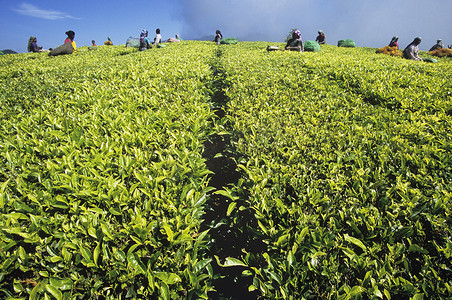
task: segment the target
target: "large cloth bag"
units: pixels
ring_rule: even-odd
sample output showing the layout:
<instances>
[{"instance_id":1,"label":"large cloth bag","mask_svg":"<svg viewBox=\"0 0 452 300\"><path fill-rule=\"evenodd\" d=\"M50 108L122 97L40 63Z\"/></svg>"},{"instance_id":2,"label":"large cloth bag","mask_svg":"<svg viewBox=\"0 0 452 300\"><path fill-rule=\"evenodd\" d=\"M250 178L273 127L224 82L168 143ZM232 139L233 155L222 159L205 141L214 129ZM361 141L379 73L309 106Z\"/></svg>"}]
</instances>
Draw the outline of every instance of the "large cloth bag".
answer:
<instances>
[{"instance_id":1,"label":"large cloth bag","mask_svg":"<svg viewBox=\"0 0 452 300\"><path fill-rule=\"evenodd\" d=\"M55 48L50 51L48 55L51 56L64 55L68 54L72 54L74 51L74 49L71 43L66 43L62 45Z\"/></svg>"},{"instance_id":2,"label":"large cloth bag","mask_svg":"<svg viewBox=\"0 0 452 300\"><path fill-rule=\"evenodd\" d=\"M351 39L347 39L345 40L339 40L338 42L338 46L341 47L356 47L356 46L355 42Z\"/></svg>"},{"instance_id":3,"label":"large cloth bag","mask_svg":"<svg viewBox=\"0 0 452 300\"><path fill-rule=\"evenodd\" d=\"M316 41L308 40L304 42L304 51L318 52L321 51L321 47L320 46Z\"/></svg>"}]
</instances>

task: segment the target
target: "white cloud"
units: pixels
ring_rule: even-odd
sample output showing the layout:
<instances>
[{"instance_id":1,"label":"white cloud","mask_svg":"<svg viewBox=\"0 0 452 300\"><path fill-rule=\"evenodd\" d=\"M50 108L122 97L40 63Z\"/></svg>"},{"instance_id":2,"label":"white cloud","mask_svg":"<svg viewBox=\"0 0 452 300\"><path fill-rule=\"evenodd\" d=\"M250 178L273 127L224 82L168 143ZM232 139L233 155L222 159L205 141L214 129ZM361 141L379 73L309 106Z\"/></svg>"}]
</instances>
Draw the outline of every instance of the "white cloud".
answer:
<instances>
[{"instance_id":1,"label":"white cloud","mask_svg":"<svg viewBox=\"0 0 452 300\"><path fill-rule=\"evenodd\" d=\"M41 9L31 4L23 3L21 4L20 4L18 8L14 8L13 10L20 14L49 20L55 20L68 18L69 19L81 19L70 15L63 12L58 11Z\"/></svg>"}]
</instances>

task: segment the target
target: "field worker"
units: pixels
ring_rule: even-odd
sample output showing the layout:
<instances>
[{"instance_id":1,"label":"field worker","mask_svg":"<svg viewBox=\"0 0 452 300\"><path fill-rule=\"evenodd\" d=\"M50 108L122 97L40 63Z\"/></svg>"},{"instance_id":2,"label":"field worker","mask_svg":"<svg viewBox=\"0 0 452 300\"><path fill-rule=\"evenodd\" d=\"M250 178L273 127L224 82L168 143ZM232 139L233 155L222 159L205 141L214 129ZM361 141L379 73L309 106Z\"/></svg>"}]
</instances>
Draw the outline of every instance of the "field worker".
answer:
<instances>
[{"instance_id":1,"label":"field worker","mask_svg":"<svg viewBox=\"0 0 452 300\"><path fill-rule=\"evenodd\" d=\"M39 46L37 44L37 38L33 36L32 35L29 39L28 43L28 47L27 48L28 52L46 52L50 50L43 49Z\"/></svg>"},{"instance_id":2,"label":"field worker","mask_svg":"<svg viewBox=\"0 0 452 300\"><path fill-rule=\"evenodd\" d=\"M104 46L105 45L109 46L114 44L112 42L110 38L111 37L107 37L107 41L104 42Z\"/></svg>"},{"instance_id":3,"label":"field worker","mask_svg":"<svg viewBox=\"0 0 452 300\"><path fill-rule=\"evenodd\" d=\"M324 44L326 43L326 39L325 35L322 30L319 30L318 32L318 36L316 38L316 42L317 40L318 44Z\"/></svg>"},{"instance_id":4,"label":"field worker","mask_svg":"<svg viewBox=\"0 0 452 300\"><path fill-rule=\"evenodd\" d=\"M151 42L149 38L148 37L148 31L144 29L143 29L140 34L140 44L139 51L143 51L152 48Z\"/></svg>"},{"instance_id":5,"label":"field worker","mask_svg":"<svg viewBox=\"0 0 452 300\"><path fill-rule=\"evenodd\" d=\"M152 44L157 45L160 43L161 43L161 38L162 38L160 33L160 29L158 27L156 30L156 35L154 39L154 43Z\"/></svg>"},{"instance_id":6,"label":"field worker","mask_svg":"<svg viewBox=\"0 0 452 300\"><path fill-rule=\"evenodd\" d=\"M95 44L95 40L90 41L92 42L92 46L94 47L98 45Z\"/></svg>"},{"instance_id":7,"label":"field worker","mask_svg":"<svg viewBox=\"0 0 452 300\"><path fill-rule=\"evenodd\" d=\"M170 38L168 39L164 42L169 42L167 43L172 42L180 42L180 39L174 38Z\"/></svg>"},{"instance_id":8,"label":"field worker","mask_svg":"<svg viewBox=\"0 0 452 300\"><path fill-rule=\"evenodd\" d=\"M222 38L223 40L223 38L222 34L220 30L216 30L215 38L214 39L214 43L215 41L218 45L220 42Z\"/></svg>"},{"instance_id":9,"label":"field worker","mask_svg":"<svg viewBox=\"0 0 452 300\"><path fill-rule=\"evenodd\" d=\"M412 43L411 43L404 49L403 54L404 58L414 60L420 61L423 59L418 56L419 49L418 46L421 42L421 38L420 37L416 37L413 41Z\"/></svg>"},{"instance_id":10,"label":"field worker","mask_svg":"<svg viewBox=\"0 0 452 300\"><path fill-rule=\"evenodd\" d=\"M304 49L303 43L301 37L301 32L298 30L294 30L292 34L292 38L288 40L288 41L285 47L285 50L296 51L302 52Z\"/></svg>"},{"instance_id":11,"label":"field worker","mask_svg":"<svg viewBox=\"0 0 452 300\"><path fill-rule=\"evenodd\" d=\"M394 36L391 40L389 44L389 47L397 47L397 49L399 48L398 45L398 41L399 37L398 36Z\"/></svg>"},{"instance_id":12,"label":"field worker","mask_svg":"<svg viewBox=\"0 0 452 300\"><path fill-rule=\"evenodd\" d=\"M429 51L433 51L435 50L444 48L444 46L442 40L443 39L438 39L436 44L435 45L431 47Z\"/></svg>"},{"instance_id":13,"label":"field worker","mask_svg":"<svg viewBox=\"0 0 452 300\"><path fill-rule=\"evenodd\" d=\"M71 43L73 47L75 53L76 49L76 44L74 40L75 36L75 32L71 30L70 30L66 32L67 37L64 42L65 43Z\"/></svg>"}]
</instances>

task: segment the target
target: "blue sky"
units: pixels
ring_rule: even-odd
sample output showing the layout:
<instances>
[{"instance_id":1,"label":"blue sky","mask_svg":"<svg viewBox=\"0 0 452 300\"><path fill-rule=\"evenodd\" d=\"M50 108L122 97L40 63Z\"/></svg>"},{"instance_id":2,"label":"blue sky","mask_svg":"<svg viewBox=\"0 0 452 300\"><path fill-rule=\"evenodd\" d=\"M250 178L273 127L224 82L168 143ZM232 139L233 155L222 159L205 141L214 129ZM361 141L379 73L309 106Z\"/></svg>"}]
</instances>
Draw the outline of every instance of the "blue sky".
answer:
<instances>
[{"instance_id":1,"label":"blue sky","mask_svg":"<svg viewBox=\"0 0 452 300\"><path fill-rule=\"evenodd\" d=\"M178 34L184 39L212 39L216 29L220 29L225 37L234 37L240 40L278 42L283 42L291 28L298 28L302 33L303 40L314 40L319 28L325 32L329 44L336 45L338 40L352 38L358 46L375 47L385 46L395 34L399 37L399 45L403 48L417 36L422 37L421 50L428 50L440 37L446 45L452 44L452 0L308 0L128 0L90 1L82 0L74 1L28 0L10 1L0 0L0 49L11 49L18 52L26 52L27 39L32 35L38 37L38 45L48 48L53 48L61 45L66 37L65 32L70 29L76 32L75 40L78 47L88 45L94 39L98 45L103 43L109 36L115 45L125 44L126 39L130 36L137 37L142 29L147 29L153 38L156 28L160 28L164 40Z\"/></svg>"}]
</instances>

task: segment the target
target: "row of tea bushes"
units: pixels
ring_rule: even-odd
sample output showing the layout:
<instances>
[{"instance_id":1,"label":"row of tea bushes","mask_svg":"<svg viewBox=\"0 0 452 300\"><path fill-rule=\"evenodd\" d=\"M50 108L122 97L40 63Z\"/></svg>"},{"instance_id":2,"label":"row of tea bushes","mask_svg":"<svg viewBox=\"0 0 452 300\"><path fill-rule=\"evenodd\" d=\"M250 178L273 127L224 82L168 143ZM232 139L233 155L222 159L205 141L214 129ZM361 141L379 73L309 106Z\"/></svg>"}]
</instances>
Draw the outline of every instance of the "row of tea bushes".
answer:
<instances>
[{"instance_id":1,"label":"row of tea bushes","mask_svg":"<svg viewBox=\"0 0 452 300\"><path fill-rule=\"evenodd\" d=\"M320 53L265 52L265 45L244 44L224 50L221 60L228 81L229 119L236 138L236 147L242 159L238 163L246 178L233 190L231 220L239 227L244 225L243 211L252 211L255 221L246 220L249 232L266 243L267 249L261 253L244 252L236 264L244 267L243 276L253 276L253 283L248 290L258 290L267 299L334 298L441 299L452 295L452 221L451 216L452 174L450 97L451 77L450 61L444 60L437 64L409 61L387 56L379 56L369 49L342 49L326 45ZM241 194L249 196L243 203Z\"/></svg>"},{"instance_id":2,"label":"row of tea bushes","mask_svg":"<svg viewBox=\"0 0 452 300\"><path fill-rule=\"evenodd\" d=\"M318 53L266 52L266 44L258 42L228 45L187 41L141 52L121 46L97 47L96 51L83 47L71 55L48 58L45 54L22 54L0 58L0 121L0 293L4 298L57 299L98 298L114 299L135 298L190 299L209 298L219 275L214 273L215 265L243 270L252 293L268 299L349 298L435 299L451 296L451 172L450 61L444 58L434 65L375 54L375 49L358 48L348 49L325 45ZM204 141L212 135L225 133L225 121L232 130L238 168L243 174L236 184L215 192L229 199L226 216L207 225L202 223L213 187L209 186L210 172L203 161ZM211 257L211 249L219 248L204 229L225 226L252 239L236 245L244 254L238 257ZM224 104L226 118L217 122L214 110Z\"/></svg>"},{"instance_id":3,"label":"row of tea bushes","mask_svg":"<svg viewBox=\"0 0 452 300\"><path fill-rule=\"evenodd\" d=\"M207 232L199 232L207 198L209 173L202 158L203 142L215 129L205 81L211 76L208 58L213 57L213 48L206 43L187 43L141 52L121 46L99 47L94 52L82 47L75 54L50 58L44 54L23 54L2 57L0 61L1 114L0 177L0 297L40 299L53 297L57 299L114 299L159 297L163 299L188 298L206 298L212 287L211 258L206 255Z\"/></svg>"}]
</instances>

